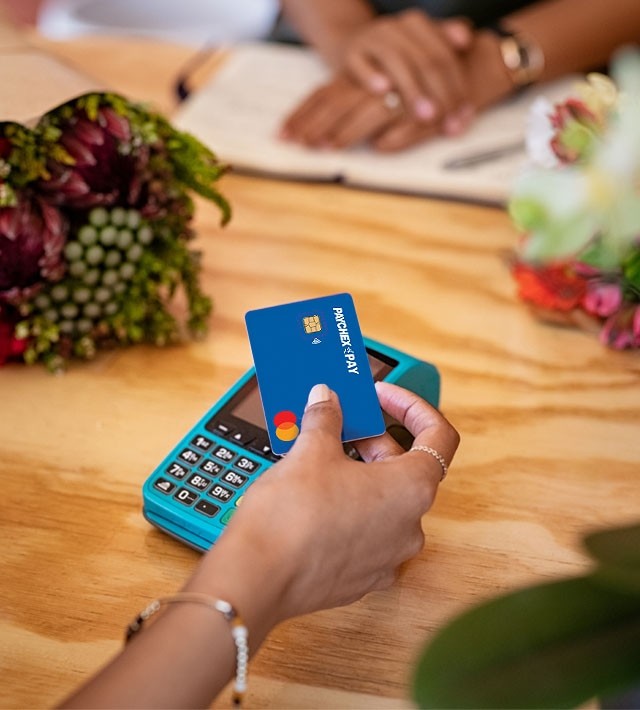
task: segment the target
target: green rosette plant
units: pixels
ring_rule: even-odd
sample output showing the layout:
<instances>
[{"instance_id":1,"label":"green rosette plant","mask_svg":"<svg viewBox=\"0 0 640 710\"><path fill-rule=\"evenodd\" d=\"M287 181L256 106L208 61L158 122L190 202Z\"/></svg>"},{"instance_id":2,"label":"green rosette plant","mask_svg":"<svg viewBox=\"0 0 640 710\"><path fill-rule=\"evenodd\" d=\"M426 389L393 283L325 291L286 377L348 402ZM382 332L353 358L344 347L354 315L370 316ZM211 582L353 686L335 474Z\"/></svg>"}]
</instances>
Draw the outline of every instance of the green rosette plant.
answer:
<instances>
[{"instance_id":1,"label":"green rosette plant","mask_svg":"<svg viewBox=\"0 0 640 710\"><path fill-rule=\"evenodd\" d=\"M200 256L191 246L194 192L218 205L223 225L230 219L230 206L214 186L226 169L211 151L193 137L174 128L163 116L115 94L94 92L75 99L46 114L32 130L16 123L0 124L0 363L20 359L30 364L42 361L52 372L62 370L71 357L92 358L100 347L147 342L160 345L176 342L182 337L181 321L171 308L178 290L184 293L186 305L185 327L188 334L195 338L205 334L212 303L199 286Z\"/></svg>"}]
</instances>

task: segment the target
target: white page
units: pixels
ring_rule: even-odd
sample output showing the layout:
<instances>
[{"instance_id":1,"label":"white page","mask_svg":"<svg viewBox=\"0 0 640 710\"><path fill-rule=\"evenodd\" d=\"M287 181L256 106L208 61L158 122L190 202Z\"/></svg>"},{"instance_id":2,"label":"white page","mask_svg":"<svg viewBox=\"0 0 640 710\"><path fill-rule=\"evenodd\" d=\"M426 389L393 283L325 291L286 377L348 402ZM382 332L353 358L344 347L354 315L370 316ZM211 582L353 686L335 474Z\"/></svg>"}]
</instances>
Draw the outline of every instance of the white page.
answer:
<instances>
[{"instance_id":1,"label":"white page","mask_svg":"<svg viewBox=\"0 0 640 710\"><path fill-rule=\"evenodd\" d=\"M174 117L175 125L196 135L222 159L235 167L294 177L298 176L319 179L333 179L339 176L342 157L339 152L316 152L278 139L278 131L284 116L300 102L314 86L319 85L329 77L329 73L320 60L312 53L299 48L272 44L247 44L237 46L226 60L211 82L186 102Z\"/></svg>"},{"instance_id":2,"label":"white page","mask_svg":"<svg viewBox=\"0 0 640 710\"><path fill-rule=\"evenodd\" d=\"M329 77L328 70L312 50L284 45L262 43L236 46L212 81L182 107L174 119L178 126L195 134L222 158L237 168L269 173L282 176L312 179L336 179L340 176L347 182L358 186L500 203L507 199L512 181L526 161L524 150L463 169L446 169L445 164L451 160L524 141L527 109L534 97L542 93L555 101L567 95L577 77L532 89L481 114L466 134L455 138L437 138L405 151L393 154L380 154L364 146L344 151L312 150L280 140L277 134L284 118L316 87Z\"/></svg>"}]
</instances>

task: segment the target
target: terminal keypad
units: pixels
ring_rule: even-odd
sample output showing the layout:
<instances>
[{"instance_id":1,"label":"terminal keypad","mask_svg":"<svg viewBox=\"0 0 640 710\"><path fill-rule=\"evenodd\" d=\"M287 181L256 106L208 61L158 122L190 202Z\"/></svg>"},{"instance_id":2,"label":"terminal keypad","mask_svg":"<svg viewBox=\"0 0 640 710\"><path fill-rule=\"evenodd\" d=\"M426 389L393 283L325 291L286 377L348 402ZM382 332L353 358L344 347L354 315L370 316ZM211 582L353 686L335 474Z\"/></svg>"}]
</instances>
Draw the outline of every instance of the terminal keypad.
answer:
<instances>
[{"instance_id":1,"label":"terminal keypad","mask_svg":"<svg viewBox=\"0 0 640 710\"><path fill-rule=\"evenodd\" d=\"M223 422L213 421L207 422L205 433L189 434L167 465L159 469L152 486L155 491L167 499L173 498L180 505L191 509L190 515L194 515L226 525L231 518L247 487L256 476L278 459L271 452L268 442L259 440Z\"/></svg>"}]
</instances>

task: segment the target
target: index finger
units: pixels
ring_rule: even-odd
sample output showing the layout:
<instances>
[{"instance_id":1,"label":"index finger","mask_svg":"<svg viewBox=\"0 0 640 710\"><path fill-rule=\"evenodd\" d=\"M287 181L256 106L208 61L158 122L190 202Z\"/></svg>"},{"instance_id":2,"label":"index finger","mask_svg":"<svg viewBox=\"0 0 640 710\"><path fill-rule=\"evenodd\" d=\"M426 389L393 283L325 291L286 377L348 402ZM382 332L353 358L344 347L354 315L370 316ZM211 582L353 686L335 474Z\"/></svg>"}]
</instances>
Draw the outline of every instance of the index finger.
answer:
<instances>
[{"instance_id":1,"label":"index finger","mask_svg":"<svg viewBox=\"0 0 640 710\"><path fill-rule=\"evenodd\" d=\"M374 149L384 152L398 151L439 134L439 126L432 124L427 124L413 120L405 120L398 121L391 125L377 136L373 142Z\"/></svg>"},{"instance_id":2,"label":"index finger","mask_svg":"<svg viewBox=\"0 0 640 710\"><path fill-rule=\"evenodd\" d=\"M449 464L452 459L459 444L459 434L439 411L413 392L387 382L378 382L376 387L382 408L406 427L415 438L413 446L423 446L432 448L438 451Z\"/></svg>"},{"instance_id":3,"label":"index finger","mask_svg":"<svg viewBox=\"0 0 640 710\"><path fill-rule=\"evenodd\" d=\"M409 390L384 382L377 382L376 388L382 409L393 417L408 430L414 438L412 445L436 450L443 458L447 467L457 447L459 439L457 432L439 412L422 398ZM405 449L387 432L381 436L359 441L354 444L365 462L379 461L405 455ZM424 457L424 453L419 453L418 457ZM432 458L432 463L437 459Z\"/></svg>"}]
</instances>

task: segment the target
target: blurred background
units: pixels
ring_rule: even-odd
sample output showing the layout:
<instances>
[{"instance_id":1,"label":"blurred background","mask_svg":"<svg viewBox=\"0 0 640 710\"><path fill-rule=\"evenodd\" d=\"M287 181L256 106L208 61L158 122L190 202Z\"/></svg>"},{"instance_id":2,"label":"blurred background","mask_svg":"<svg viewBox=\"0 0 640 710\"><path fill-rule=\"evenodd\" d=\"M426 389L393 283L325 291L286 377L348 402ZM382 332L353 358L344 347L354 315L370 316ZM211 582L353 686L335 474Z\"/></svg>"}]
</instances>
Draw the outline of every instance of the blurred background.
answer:
<instances>
[{"instance_id":1,"label":"blurred background","mask_svg":"<svg viewBox=\"0 0 640 710\"><path fill-rule=\"evenodd\" d=\"M85 34L123 34L161 39L199 47L206 43L221 43L263 38L269 35L278 15L278 0L164 0L0 0L0 7L16 24L36 26L41 34L52 39L65 39Z\"/></svg>"}]
</instances>

